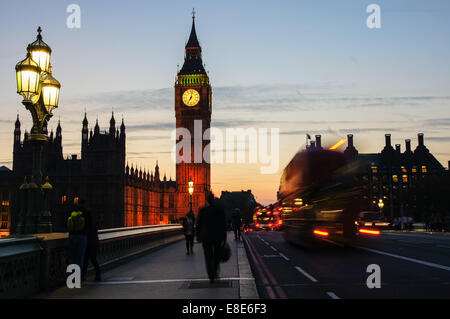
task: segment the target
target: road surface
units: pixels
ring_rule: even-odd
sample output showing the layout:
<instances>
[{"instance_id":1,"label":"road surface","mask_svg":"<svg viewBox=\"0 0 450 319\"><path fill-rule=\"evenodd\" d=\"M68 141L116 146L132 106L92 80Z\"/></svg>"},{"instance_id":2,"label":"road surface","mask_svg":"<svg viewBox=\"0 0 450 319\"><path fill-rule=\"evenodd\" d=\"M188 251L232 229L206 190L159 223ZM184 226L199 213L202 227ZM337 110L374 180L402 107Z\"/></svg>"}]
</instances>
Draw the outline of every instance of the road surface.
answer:
<instances>
[{"instance_id":1,"label":"road surface","mask_svg":"<svg viewBox=\"0 0 450 319\"><path fill-rule=\"evenodd\" d=\"M336 299L383 298L450 298L450 236L432 234L400 233L384 233L376 237L360 237L353 247L345 248L335 247L312 249L298 247L285 242L282 231L259 231L246 234L247 246L257 283L259 293L262 298L332 298ZM380 265L381 288L367 288L367 279L371 273L367 273L367 267L372 264Z\"/></svg>"}]
</instances>

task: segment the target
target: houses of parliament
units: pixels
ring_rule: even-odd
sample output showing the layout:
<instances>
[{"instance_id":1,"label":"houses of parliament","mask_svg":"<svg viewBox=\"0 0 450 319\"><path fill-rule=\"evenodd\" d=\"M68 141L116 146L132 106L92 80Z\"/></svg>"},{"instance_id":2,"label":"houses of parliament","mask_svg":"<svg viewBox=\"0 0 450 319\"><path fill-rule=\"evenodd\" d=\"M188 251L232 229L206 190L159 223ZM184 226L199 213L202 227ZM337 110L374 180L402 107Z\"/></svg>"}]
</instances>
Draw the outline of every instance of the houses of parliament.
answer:
<instances>
[{"instance_id":1,"label":"houses of parliament","mask_svg":"<svg viewBox=\"0 0 450 319\"><path fill-rule=\"evenodd\" d=\"M81 130L81 159L76 154L68 158L63 157L62 128L59 122L55 134L44 127L44 133L48 135L48 141L44 147L42 158L42 168L43 176L48 176L53 189L51 208L53 231L65 231L65 222L67 215L73 204L83 199L87 207L98 217L101 228L108 228L138 226L154 224L165 224L178 219L186 214L190 208L190 202L195 213L205 204L206 194L210 189L210 164L204 161L210 156L203 156L200 163L194 163L194 151L190 154L175 154L181 159L176 161L176 181L167 180L166 176L161 176L157 162L153 172L143 171L126 163L126 129L124 121L118 126L112 113L108 131L101 131L97 120L93 131L85 112ZM201 121L203 132L210 127L212 103L212 92L210 82L202 61L202 50L197 37L195 27L195 16L193 16L191 32L185 47L185 57L183 66L178 72L174 87L176 128L187 128L194 137L194 121ZM18 116L14 128L13 171L4 170L0 188L8 187L10 191L7 201L10 216L7 226L14 234L20 209L19 188L24 182L24 177L31 175L32 149L26 130L22 136L20 120ZM194 191L191 198L188 189L189 180L194 183ZM209 142L203 141L202 151ZM190 149L194 150L194 139ZM6 178L9 184L5 186ZM177 142L182 138L178 137Z\"/></svg>"}]
</instances>

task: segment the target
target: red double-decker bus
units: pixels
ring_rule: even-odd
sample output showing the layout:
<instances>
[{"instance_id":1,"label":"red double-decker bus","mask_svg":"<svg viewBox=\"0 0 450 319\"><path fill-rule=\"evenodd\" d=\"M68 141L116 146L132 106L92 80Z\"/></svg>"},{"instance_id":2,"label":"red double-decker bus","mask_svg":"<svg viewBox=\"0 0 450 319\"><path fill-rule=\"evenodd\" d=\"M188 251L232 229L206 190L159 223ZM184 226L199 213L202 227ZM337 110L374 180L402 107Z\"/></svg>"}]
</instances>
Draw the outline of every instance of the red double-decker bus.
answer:
<instances>
[{"instance_id":1,"label":"red double-decker bus","mask_svg":"<svg viewBox=\"0 0 450 319\"><path fill-rule=\"evenodd\" d=\"M321 243L332 243L344 246L354 242L358 234L369 235L377 235L381 232L375 228L367 229L357 227L356 223L360 209L359 201L361 197L361 190L358 175L364 164L360 161L348 161L345 155L336 151L324 150L307 150L296 154L284 170L280 183L280 198L274 207L281 207L283 219L285 238L289 241L297 244L310 246Z\"/></svg>"}]
</instances>

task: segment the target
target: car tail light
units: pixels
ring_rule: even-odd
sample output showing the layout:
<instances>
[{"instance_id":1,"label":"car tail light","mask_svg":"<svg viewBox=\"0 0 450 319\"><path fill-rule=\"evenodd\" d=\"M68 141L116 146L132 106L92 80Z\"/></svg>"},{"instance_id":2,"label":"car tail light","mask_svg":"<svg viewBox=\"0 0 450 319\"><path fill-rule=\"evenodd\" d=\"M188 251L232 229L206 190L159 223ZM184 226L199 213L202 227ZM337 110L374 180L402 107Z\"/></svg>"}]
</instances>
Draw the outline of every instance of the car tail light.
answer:
<instances>
[{"instance_id":1,"label":"car tail light","mask_svg":"<svg viewBox=\"0 0 450 319\"><path fill-rule=\"evenodd\" d=\"M329 235L329 233L327 231L315 229L313 232L315 234L319 236L325 237Z\"/></svg>"},{"instance_id":2,"label":"car tail light","mask_svg":"<svg viewBox=\"0 0 450 319\"><path fill-rule=\"evenodd\" d=\"M359 232L364 234L379 235L380 235L380 231L379 230L367 229L359 229Z\"/></svg>"},{"instance_id":3,"label":"car tail light","mask_svg":"<svg viewBox=\"0 0 450 319\"><path fill-rule=\"evenodd\" d=\"M281 219L279 220L278 221L278 225L282 225L283 224L283 220Z\"/></svg>"},{"instance_id":4,"label":"car tail light","mask_svg":"<svg viewBox=\"0 0 450 319\"><path fill-rule=\"evenodd\" d=\"M260 224L256 223L258 224L254 225L258 228L260 227Z\"/></svg>"},{"instance_id":5,"label":"car tail light","mask_svg":"<svg viewBox=\"0 0 450 319\"><path fill-rule=\"evenodd\" d=\"M389 223L387 222L382 222L378 223L375 223L375 226L389 226Z\"/></svg>"},{"instance_id":6,"label":"car tail light","mask_svg":"<svg viewBox=\"0 0 450 319\"><path fill-rule=\"evenodd\" d=\"M273 225L274 224L270 223L269 222L268 227L272 227Z\"/></svg>"}]
</instances>

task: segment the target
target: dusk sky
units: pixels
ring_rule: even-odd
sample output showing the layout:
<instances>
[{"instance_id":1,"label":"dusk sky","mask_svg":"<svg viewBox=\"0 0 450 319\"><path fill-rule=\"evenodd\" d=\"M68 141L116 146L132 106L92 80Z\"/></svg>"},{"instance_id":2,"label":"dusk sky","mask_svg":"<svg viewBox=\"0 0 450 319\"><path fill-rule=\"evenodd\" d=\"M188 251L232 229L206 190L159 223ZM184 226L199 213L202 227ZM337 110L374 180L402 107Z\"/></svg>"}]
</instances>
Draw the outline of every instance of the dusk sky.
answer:
<instances>
[{"instance_id":1,"label":"dusk sky","mask_svg":"<svg viewBox=\"0 0 450 319\"><path fill-rule=\"evenodd\" d=\"M37 27L42 26L43 39L53 50L51 59L53 74L62 84L59 107L48 125L55 130L59 118L62 126L64 155L79 154L81 145L81 124L85 109L92 129L97 118L101 129L108 129L112 109L119 124L123 114L127 131L127 162L136 166L153 170L157 159L162 173L175 178L175 165L170 155L174 142L170 137L175 124L173 87L178 65L183 65L184 49L191 27L191 10L195 7L197 33L213 89L212 126L222 129L230 127L280 128L280 161L277 173L261 175L259 164L212 164L212 189L219 197L222 190L252 190L259 202L267 204L275 200L282 170L292 157L305 143L305 134L322 134L323 145L330 146L352 132L358 152L379 152L384 144L384 133L392 133L392 144L401 144L404 151L404 139L411 138L413 150L417 144L417 132L425 133L425 144L445 167L450 156L450 1L423 1L399 0L377 1L160 1L22 1L0 2L0 25L2 44L0 55L0 95L2 99L2 114L0 130L0 165L12 166L13 132L17 111L22 123L22 133L31 127L31 118L16 92L14 65L25 57L27 44L35 40ZM73 2L81 7L81 29L70 29L66 26L67 6ZM368 29L366 6L376 2L381 8L381 29Z\"/></svg>"}]
</instances>

